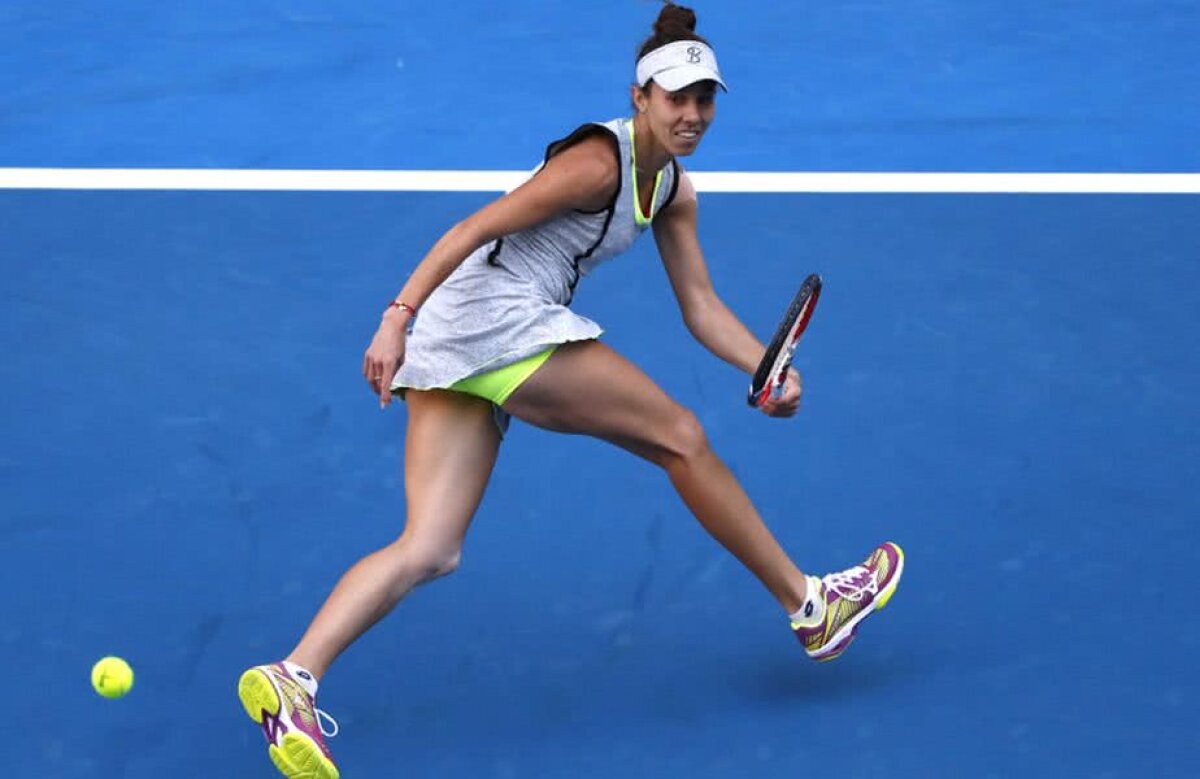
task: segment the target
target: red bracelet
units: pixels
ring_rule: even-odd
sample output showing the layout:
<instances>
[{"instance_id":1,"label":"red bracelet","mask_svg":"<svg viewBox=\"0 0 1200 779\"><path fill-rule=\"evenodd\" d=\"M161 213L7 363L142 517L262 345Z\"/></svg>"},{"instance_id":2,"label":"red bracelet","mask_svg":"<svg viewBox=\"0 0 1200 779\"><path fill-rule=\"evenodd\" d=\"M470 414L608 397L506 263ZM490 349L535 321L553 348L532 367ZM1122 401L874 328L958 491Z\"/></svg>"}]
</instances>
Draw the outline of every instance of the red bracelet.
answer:
<instances>
[{"instance_id":1,"label":"red bracelet","mask_svg":"<svg viewBox=\"0 0 1200 779\"><path fill-rule=\"evenodd\" d=\"M399 308L408 311L411 317L415 317L417 314L417 309L410 305L399 300L392 300L389 304L386 310L390 310L392 308Z\"/></svg>"}]
</instances>

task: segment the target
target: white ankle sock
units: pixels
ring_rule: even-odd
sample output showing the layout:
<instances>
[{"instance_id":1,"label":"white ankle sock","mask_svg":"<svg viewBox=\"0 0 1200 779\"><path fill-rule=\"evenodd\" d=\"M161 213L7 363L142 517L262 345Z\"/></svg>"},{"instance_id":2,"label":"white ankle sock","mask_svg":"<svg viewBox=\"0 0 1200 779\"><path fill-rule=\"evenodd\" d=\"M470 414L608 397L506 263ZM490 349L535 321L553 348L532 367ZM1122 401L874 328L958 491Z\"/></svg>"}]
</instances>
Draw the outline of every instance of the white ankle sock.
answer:
<instances>
[{"instance_id":1,"label":"white ankle sock","mask_svg":"<svg viewBox=\"0 0 1200 779\"><path fill-rule=\"evenodd\" d=\"M306 669L294 663L287 661L283 661L283 665L302 687L315 699L318 687L318 682L314 675Z\"/></svg>"},{"instance_id":2,"label":"white ankle sock","mask_svg":"<svg viewBox=\"0 0 1200 779\"><path fill-rule=\"evenodd\" d=\"M821 624L825 618L826 604L824 596L823 585L820 579L812 576L806 576L807 589L805 601L797 611L790 615L791 622L798 627L812 627Z\"/></svg>"}]
</instances>

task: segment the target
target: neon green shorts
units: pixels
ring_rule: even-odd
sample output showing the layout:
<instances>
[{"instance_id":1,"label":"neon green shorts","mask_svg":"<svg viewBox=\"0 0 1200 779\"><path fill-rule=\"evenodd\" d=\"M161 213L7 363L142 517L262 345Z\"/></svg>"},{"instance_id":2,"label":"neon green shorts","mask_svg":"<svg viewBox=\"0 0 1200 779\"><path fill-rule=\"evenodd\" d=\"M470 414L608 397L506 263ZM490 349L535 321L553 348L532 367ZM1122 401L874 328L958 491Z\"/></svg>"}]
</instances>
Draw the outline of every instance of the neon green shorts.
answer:
<instances>
[{"instance_id":1,"label":"neon green shorts","mask_svg":"<svg viewBox=\"0 0 1200 779\"><path fill-rule=\"evenodd\" d=\"M450 386L451 390L473 395L489 401L500 407L521 384L531 376L555 351L556 345L530 357L498 369L463 379Z\"/></svg>"}]
</instances>

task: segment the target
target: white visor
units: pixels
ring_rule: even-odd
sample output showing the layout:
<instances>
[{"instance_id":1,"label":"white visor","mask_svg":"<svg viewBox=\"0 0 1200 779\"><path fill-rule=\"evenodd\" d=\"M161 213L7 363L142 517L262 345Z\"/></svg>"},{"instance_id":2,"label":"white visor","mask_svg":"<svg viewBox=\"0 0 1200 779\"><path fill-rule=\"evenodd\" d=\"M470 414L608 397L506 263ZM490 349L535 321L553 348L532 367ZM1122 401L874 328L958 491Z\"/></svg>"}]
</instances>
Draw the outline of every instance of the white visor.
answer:
<instances>
[{"instance_id":1,"label":"white visor","mask_svg":"<svg viewBox=\"0 0 1200 779\"><path fill-rule=\"evenodd\" d=\"M720 75L716 58L712 48L700 41L683 40L673 42L653 50L640 59L637 64L636 75L638 86L645 87L652 79L667 91L674 92L700 81L710 80L715 82L724 90L729 91Z\"/></svg>"}]
</instances>

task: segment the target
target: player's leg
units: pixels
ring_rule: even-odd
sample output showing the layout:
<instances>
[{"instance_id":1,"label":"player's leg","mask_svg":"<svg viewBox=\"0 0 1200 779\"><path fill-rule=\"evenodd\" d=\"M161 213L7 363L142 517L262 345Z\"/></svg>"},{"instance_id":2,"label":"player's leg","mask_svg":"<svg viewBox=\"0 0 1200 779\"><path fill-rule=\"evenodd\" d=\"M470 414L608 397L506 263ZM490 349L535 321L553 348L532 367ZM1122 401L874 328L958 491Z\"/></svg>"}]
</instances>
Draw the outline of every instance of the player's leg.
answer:
<instances>
[{"instance_id":1,"label":"player's leg","mask_svg":"<svg viewBox=\"0 0 1200 779\"><path fill-rule=\"evenodd\" d=\"M320 676L346 647L386 614L415 586L455 571L467 529L483 495L497 455L499 436L490 404L479 398L456 392L435 390L407 392L408 420L404 461L407 517L403 532L393 543L366 556L345 573L288 659Z\"/></svg>"},{"instance_id":2,"label":"player's leg","mask_svg":"<svg viewBox=\"0 0 1200 779\"><path fill-rule=\"evenodd\" d=\"M317 679L346 647L386 614L415 586L456 569L467 528L481 499L496 457L499 440L490 402L449 391L409 392L405 464L405 480L408 512L404 530L396 541L360 560L344 574L291 655L283 662L250 668L239 679L238 694L249 717L261 727L268 744L268 753L280 772L291 779L338 779L339 773L323 737L337 731L325 732L319 719L324 714L316 707Z\"/></svg>"},{"instance_id":3,"label":"player's leg","mask_svg":"<svg viewBox=\"0 0 1200 779\"><path fill-rule=\"evenodd\" d=\"M548 429L595 436L613 442L663 467L683 500L708 532L753 572L793 618L792 626L809 656L822 661L838 657L853 639L861 620L887 603L895 589L903 567L903 556L898 546L889 542L878 547L864 563L820 579L805 576L777 543L734 476L712 450L696 418L669 397L637 367L601 343L593 341L561 346L547 362L518 388L503 407L516 417Z\"/></svg>"},{"instance_id":4,"label":"player's leg","mask_svg":"<svg viewBox=\"0 0 1200 779\"><path fill-rule=\"evenodd\" d=\"M708 532L753 572L790 614L803 604L807 579L778 544L733 474L713 451L695 416L673 400L646 374L600 341L587 341L561 346L545 364L516 390L503 407L515 417L549 430L590 435L607 440L663 467L684 502Z\"/></svg>"}]
</instances>

